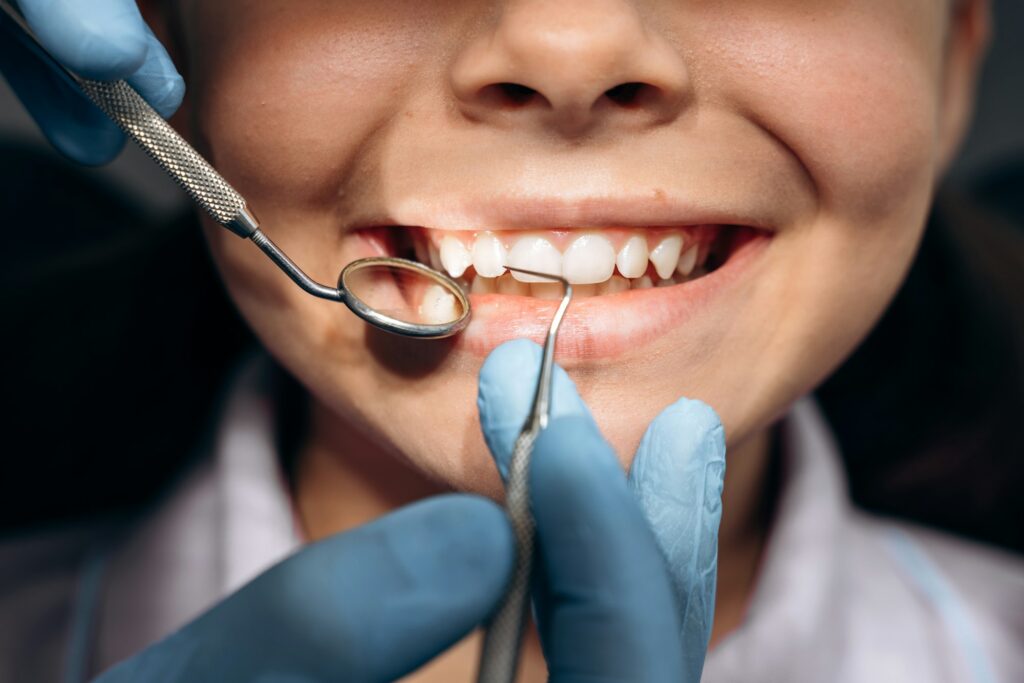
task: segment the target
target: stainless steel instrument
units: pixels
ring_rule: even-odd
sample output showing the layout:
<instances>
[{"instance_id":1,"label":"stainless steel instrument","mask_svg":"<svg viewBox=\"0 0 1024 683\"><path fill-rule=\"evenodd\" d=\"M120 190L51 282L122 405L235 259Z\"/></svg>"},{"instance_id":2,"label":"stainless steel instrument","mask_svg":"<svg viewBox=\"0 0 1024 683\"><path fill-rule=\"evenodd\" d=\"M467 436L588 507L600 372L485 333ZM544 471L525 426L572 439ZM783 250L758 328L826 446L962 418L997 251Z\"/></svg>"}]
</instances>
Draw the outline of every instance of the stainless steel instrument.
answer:
<instances>
[{"instance_id":1,"label":"stainless steel instrument","mask_svg":"<svg viewBox=\"0 0 1024 683\"><path fill-rule=\"evenodd\" d=\"M516 547L516 559L512 579L498 611L488 625L480 660L477 683L512 683L516 674L523 632L530 604L530 581L534 557L534 521L530 510L528 477L534 442L549 422L553 375L554 353L558 330L572 297L572 285L560 276L509 267L515 271L560 282L564 288L564 295L551 323L543 348L542 359L531 411L513 447L506 485L506 508L512 524Z\"/></svg>"}]
</instances>

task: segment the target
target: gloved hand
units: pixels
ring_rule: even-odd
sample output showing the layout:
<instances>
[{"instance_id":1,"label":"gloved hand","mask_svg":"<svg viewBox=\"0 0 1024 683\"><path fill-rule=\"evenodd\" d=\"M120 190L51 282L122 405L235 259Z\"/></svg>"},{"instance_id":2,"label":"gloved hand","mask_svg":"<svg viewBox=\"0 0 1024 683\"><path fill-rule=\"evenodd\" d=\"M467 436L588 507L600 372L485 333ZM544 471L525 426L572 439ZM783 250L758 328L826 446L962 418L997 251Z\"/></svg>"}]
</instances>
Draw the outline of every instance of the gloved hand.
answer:
<instances>
[{"instance_id":1,"label":"gloved hand","mask_svg":"<svg viewBox=\"0 0 1024 683\"><path fill-rule=\"evenodd\" d=\"M458 640L495 610L510 577L514 555L513 537L507 519L493 503L469 496L444 496L413 505L357 530L317 543L275 566L180 631L104 674L97 683L289 681L387 681L409 673ZM554 392L554 418L536 442L530 472L531 504L537 529L537 605L541 634L552 683L587 681L697 682L707 637L677 608L672 580L656 538L610 447L602 438L567 377L559 369ZM505 463L521 423L534 382L522 367L537 368L540 354L529 342L504 346L493 354L482 371L480 404L484 428L499 463ZM690 608L710 625L716 530L701 522L694 548L705 551L695 559L703 566L675 573L712 587L706 601ZM644 508L663 509L657 489L646 481L656 470L677 477L682 471L645 454L652 471L635 479ZM712 457L706 489L714 495L722 484ZM672 506L675 522L683 518L674 507L696 512L704 499ZM649 453L662 453L654 436ZM705 504L704 513L717 519L716 511ZM504 407L522 416L501 414Z\"/></svg>"},{"instance_id":2,"label":"gloved hand","mask_svg":"<svg viewBox=\"0 0 1024 683\"><path fill-rule=\"evenodd\" d=\"M178 108L184 95L184 84L166 51L143 20L134 0L19 0L18 4L27 22L46 49L64 65L82 77L99 80L126 79L161 115L168 117ZM116 156L124 144L124 136L116 126L61 73L54 69L38 53L38 48L23 38L23 33L0 13L0 70L49 140L59 151L78 162L91 165L106 163Z\"/></svg>"},{"instance_id":3,"label":"gloved hand","mask_svg":"<svg viewBox=\"0 0 1024 683\"><path fill-rule=\"evenodd\" d=\"M616 632L607 638L578 629L566 633L549 604L551 587L540 586L535 601L542 637L553 674L561 665L562 657L603 655L607 669L595 671L595 680L673 680L694 683L699 681L709 640L714 610L718 533L725 462L723 428L712 408L698 401L683 399L665 409L648 427L629 472L628 485L646 520L642 532L652 531L663 556L676 599L662 602L677 605L676 625L671 627L656 600L644 595L646 585L656 585L657 568L643 565L642 553L629 547L611 530L629 524L625 502L611 499L610 479L620 478L624 491L628 482L568 376L556 366L552 398L552 421L536 445L531 465L531 493L543 566L550 573L554 562L572 564L574 553L579 557L571 581L561 584L570 603L581 594L599 600L595 593L616 601L619 617L591 627ZM541 358L541 348L530 341L518 340L501 345L487 359L481 371L478 404L485 438L504 478L513 446L531 406ZM547 516L561 505L571 511L584 511L576 522L558 528L556 543L548 542ZM638 639L651 639L648 661L614 662L623 650L621 643ZM679 652L679 671L674 678L637 674L671 660ZM547 485L542 474L549 466L570 469L560 487ZM598 537L585 554L578 550L582 533ZM628 594L636 607L631 621L620 615L629 608L619 598ZM592 519L608 517L604 526L596 526ZM672 643L665 642L664 631L668 628ZM643 538L641 530L627 532ZM599 581L590 575L604 573ZM627 631L616 630L627 623Z\"/></svg>"},{"instance_id":4,"label":"gloved hand","mask_svg":"<svg viewBox=\"0 0 1024 683\"><path fill-rule=\"evenodd\" d=\"M411 672L468 633L494 610L510 577L514 553L512 531L502 511L491 502L470 496L448 495L412 505L365 526L312 545L275 566L175 634L103 674L96 683L237 683L257 681L300 683L339 681L389 681Z\"/></svg>"}]
</instances>

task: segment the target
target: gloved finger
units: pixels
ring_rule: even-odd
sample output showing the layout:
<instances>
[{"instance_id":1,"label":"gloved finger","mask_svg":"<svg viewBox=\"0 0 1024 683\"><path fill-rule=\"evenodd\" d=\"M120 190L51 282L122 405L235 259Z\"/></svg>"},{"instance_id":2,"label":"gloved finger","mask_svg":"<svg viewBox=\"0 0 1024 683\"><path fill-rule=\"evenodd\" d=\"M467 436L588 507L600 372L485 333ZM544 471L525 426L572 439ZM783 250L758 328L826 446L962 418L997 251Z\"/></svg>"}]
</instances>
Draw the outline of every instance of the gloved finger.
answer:
<instances>
[{"instance_id":1,"label":"gloved finger","mask_svg":"<svg viewBox=\"0 0 1024 683\"><path fill-rule=\"evenodd\" d=\"M147 46L146 56L142 64L126 78L128 82L163 118L169 118L180 106L185 93L185 84L183 79L178 73L170 57L162 43L155 36L149 26L144 24Z\"/></svg>"},{"instance_id":2,"label":"gloved finger","mask_svg":"<svg viewBox=\"0 0 1024 683\"><path fill-rule=\"evenodd\" d=\"M126 79L163 117L170 117L180 104L184 93L184 82L163 46L143 19L134 0L21 0L20 5L26 20L46 49L64 65L80 76L97 80L111 80Z\"/></svg>"},{"instance_id":3,"label":"gloved finger","mask_svg":"<svg viewBox=\"0 0 1024 683\"><path fill-rule=\"evenodd\" d=\"M483 435L503 479L507 478L508 466L514 443L525 423L531 409L540 369L542 348L530 340L521 339L504 343L491 352L483 364L480 374L478 394L478 406ZM560 367L555 365L551 403L551 418L581 415L592 420L589 410L580 398L572 381Z\"/></svg>"},{"instance_id":4,"label":"gloved finger","mask_svg":"<svg viewBox=\"0 0 1024 683\"><path fill-rule=\"evenodd\" d=\"M56 149L75 161L88 165L97 165L108 162L118 154L124 145L124 136L111 120L85 96L67 75L51 64L52 60L4 13L0 11L0 69L13 90L39 125L43 133Z\"/></svg>"},{"instance_id":5,"label":"gloved finger","mask_svg":"<svg viewBox=\"0 0 1024 683\"><path fill-rule=\"evenodd\" d=\"M557 418L538 436L530 466L531 501L536 525L540 593L537 603L538 620L552 681L559 683L590 681L638 681L676 683L685 679L679 639L679 618L668 573L653 534L629 488L620 464L588 415Z\"/></svg>"},{"instance_id":6,"label":"gloved finger","mask_svg":"<svg viewBox=\"0 0 1024 683\"><path fill-rule=\"evenodd\" d=\"M104 683L163 681L214 681L226 683L261 680L314 681L389 681L412 671L461 638L495 609L510 576L514 553L511 530L502 511L491 502L472 496L450 495L416 504L354 531L317 543L269 570L183 630L114 669L100 679Z\"/></svg>"},{"instance_id":7,"label":"gloved finger","mask_svg":"<svg viewBox=\"0 0 1024 683\"><path fill-rule=\"evenodd\" d=\"M651 423L640 444L629 474L629 484L653 530L669 568L681 616L681 638L689 677L684 680L699 680L712 628L717 568L717 539L721 513L721 498L725 468L725 444L722 424L713 409L700 401L683 399L667 408Z\"/></svg>"},{"instance_id":8,"label":"gloved finger","mask_svg":"<svg viewBox=\"0 0 1024 683\"><path fill-rule=\"evenodd\" d=\"M184 83L165 49L142 18L133 0L105 0L89 3L72 0L22 0L21 7L27 22L50 54L75 73L87 78L103 80L126 79L161 116L168 117L180 106L185 90ZM36 59L3 66L5 74L19 82L12 85L49 140L60 151L74 160L89 165L105 163L115 157L124 144L124 137L118 128L61 73L47 74L43 70L50 67L50 58L40 56Z\"/></svg>"},{"instance_id":9,"label":"gloved finger","mask_svg":"<svg viewBox=\"0 0 1024 683\"><path fill-rule=\"evenodd\" d=\"M115 80L125 78L136 71L143 63L149 48L144 22L134 0L19 0L18 4L26 21L46 49L62 63L80 76L98 80Z\"/></svg>"}]
</instances>

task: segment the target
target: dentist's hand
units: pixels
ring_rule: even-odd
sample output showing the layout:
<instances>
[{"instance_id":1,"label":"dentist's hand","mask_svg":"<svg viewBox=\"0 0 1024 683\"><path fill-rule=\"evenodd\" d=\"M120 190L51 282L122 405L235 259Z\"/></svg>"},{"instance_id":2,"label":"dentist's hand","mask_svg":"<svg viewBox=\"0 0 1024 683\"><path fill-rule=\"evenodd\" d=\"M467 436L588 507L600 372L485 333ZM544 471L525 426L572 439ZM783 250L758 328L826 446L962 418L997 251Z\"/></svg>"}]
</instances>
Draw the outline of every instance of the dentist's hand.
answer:
<instances>
[{"instance_id":1,"label":"dentist's hand","mask_svg":"<svg viewBox=\"0 0 1024 683\"><path fill-rule=\"evenodd\" d=\"M668 407L650 425L640 445L627 480L568 376L556 367L552 400L552 422L538 441L531 462L531 499L537 523L541 576L535 598L541 633L554 681L560 672L589 667L595 681L699 681L712 629L725 448L722 427L714 411L701 402L683 399ZM522 340L504 344L489 356L481 371L478 403L484 435L504 478L515 440L531 407L541 354L538 345ZM648 551L654 541L662 553L652 560ZM669 595L659 595L663 581L671 583ZM604 614L593 607L604 603ZM567 628L573 617L579 623ZM551 523L560 514L565 520Z\"/></svg>"},{"instance_id":2,"label":"dentist's hand","mask_svg":"<svg viewBox=\"0 0 1024 683\"><path fill-rule=\"evenodd\" d=\"M712 615L718 508L722 469L721 432L711 411L699 405L657 421L646 439L629 483L563 371L556 374L553 420L536 441L530 472L531 504L538 534L536 605L551 682L698 683ZM104 674L97 683L237 682L259 680L385 682L409 673L453 644L494 612L510 577L514 555L512 531L505 516L493 503L469 496L444 496L413 505L364 527L309 546L273 568L175 634ZM502 346L488 360L481 374L480 403L483 428L499 464L504 464L529 407L540 351L528 342ZM659 544L667 551L674 567L669 572ZM653 534L645 513L657 524ZM685 481L692 473L700 482Z\"/></svg>"},{"instance_id":3,"label":"dentist's hand","mask_svg":"<svg viewBox=\"0 0 1024 683\"><path fill-rule=\"evenodd\" d=\"M448 495L415 504L358 529L310 545L263 574L180 631L107 672L96 683L239 683L257 681L321 682L344 681L355 683L393 680L411 672L467 634L494 610L510 577L514 554L512 531L501 509L490 501L470 496Z\"/></svg>"},{"instance_id":4,"label":"dentist's hand","mask_svg":"<svg viewBox=\"0 0 1024 683\"><path fill-rule=\"evenodd\" d=\"M161 115L168 117L178 108L184 95L184 83L163 47L143 20L134 0L17 0L27 22L46 49L65 66L82 77L98 80L127 80ZM59 151L78 162L91 165L106 163L116 156L124 144L124 138L119 129L61 74L39 57L36 46L30 45L4 15L0 15L0 70L49 140Z\"/></svg>"}]
</instances>

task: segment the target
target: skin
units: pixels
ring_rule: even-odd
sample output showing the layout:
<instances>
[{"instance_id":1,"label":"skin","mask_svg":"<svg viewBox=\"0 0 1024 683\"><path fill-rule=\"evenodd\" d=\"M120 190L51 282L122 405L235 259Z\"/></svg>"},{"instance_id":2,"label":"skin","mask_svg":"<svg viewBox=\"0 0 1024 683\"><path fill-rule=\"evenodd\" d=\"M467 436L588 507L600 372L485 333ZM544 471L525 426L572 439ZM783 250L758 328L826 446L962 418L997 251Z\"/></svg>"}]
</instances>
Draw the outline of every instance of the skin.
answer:
<instances>
[{"instance_id":1,"label":"skin","mask_svg":"<svg viewBox=\"0 0 1024 683\"><path fill-rule=\"evenodd\" d=\"M649 420L683 394L714 406L725 426L729 446L715 638L739 623L767 525L758 513L772 424L843 361L875 323L902 282L917 248L935 188L969 121L976 71L987 41L987 2L935 0L736 0L731 2L648 0L380 0L222 0L216 2L142 3L148 19L170 48L189 86L189 98L173 122L250 201L269 235L314 277L332 283L343 263L363 254L347 233L353 226L423 220L441 214L432 207L467 196L572 197L614 193L726 205L764 219L774 236L738 277L682 324L620 355L563 362L626 468ZM310 391L314 416L295 482L298 508L311 538L350 528L401 504L449 487L500 496L500 485L480 434L475 406L476 378L482 358L444 343L411 342L370 333L344 308L303 294L249 244L206 222L211 250L233 299L266 347ZM528 85L544 97L511 110L487 96L486 86L503 81ZM625 81L649 84L654 95L630 109L610 105L601 93ZM474 651L465 646L426 675L467 677ZM538 650L524 678L543 677Z\"/></svg>"}]
</instances>

